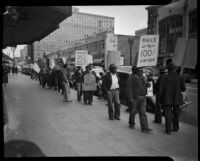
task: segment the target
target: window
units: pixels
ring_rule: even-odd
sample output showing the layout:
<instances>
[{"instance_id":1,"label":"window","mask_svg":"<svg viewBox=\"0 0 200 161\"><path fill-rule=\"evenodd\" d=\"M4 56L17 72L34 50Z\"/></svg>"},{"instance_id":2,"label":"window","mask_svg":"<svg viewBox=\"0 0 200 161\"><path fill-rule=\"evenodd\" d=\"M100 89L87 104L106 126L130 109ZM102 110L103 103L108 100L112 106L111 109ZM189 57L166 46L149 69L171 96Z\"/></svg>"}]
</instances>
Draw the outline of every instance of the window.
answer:
<instances>
[{"instance_id":1,"label":"window","mask_svg":"<svg viewBox=\"0 0 200 161\"><path fill-rule=\"evenodd\" d=\"M164 20L159 23L159 27L160 43L160 52L163 53L173 53L176 44L177 38L182 36L182 31L183 17L178 15L179 16L176 16L170 17Z\"/></svg>"},{"instance_id":2,"label":"window","mask_svg":"<svg viewBox=\"0 0 200 161\"><path fill-rule=\"evenodd\" d=\"M197 11L195 8L195 10L189 13L189 37L191 37L194 38L192 37L196 38L197 36Z\"/></svg>"}]
</instances>

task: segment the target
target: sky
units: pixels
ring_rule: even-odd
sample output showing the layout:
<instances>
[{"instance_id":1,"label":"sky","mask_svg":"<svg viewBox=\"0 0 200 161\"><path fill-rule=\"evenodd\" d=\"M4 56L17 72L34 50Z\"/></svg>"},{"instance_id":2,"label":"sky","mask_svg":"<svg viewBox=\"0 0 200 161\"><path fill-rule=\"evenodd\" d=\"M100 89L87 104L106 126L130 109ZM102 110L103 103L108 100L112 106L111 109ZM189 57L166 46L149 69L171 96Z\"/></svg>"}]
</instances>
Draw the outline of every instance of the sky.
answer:
<instances>
[{"instance_id":1,"label":"sky","mask_svg":"<svg viewBox=\"0 0 200 161\"><path fill-rule=\"evenodd\" d=\"M79 8L79 12L89 13L94 14L105 16L113 17L115 18L114 23L114 32L115 34L130 35L135 35L135 30L137 30L142 29L147 27L147 17L148 13L146 9L147 5L116 5L114 6L72 6L78 8ZM15 51L15 56L18 57L20 56L20 51L23 47L24 49L24 45L18 45ZM7 49L2 52L13 52L9 49Z\"/></svg>"}]
</instances>

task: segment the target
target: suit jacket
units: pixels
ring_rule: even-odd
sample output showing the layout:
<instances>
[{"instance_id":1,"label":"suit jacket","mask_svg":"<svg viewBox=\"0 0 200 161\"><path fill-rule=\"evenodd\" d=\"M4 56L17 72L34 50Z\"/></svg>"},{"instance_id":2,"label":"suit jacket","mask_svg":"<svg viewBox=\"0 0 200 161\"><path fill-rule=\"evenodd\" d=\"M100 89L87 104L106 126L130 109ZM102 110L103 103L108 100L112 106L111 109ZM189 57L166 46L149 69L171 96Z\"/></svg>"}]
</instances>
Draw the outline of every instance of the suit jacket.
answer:
<instances>
[{"instance_id":1,"label":"suit jacket","mask_svg":"<svg viewBox=\"0 0 200 161\"><path fill-rule=\"evenodd\" d=\"M105 74L107 75L104 76L103 82L103 86L106 91L109 90L110 90L112 84L112 80L111 73L109 72ZM116 73L118 80L118 84L120 84L120 79L118 73Z\"/></svg>"},{"instance_id":2,"label":"suit jacket","mask_svg":"<svg viewBox=\"0 0 200 161\"><path fill-rule=\"evenodd\" d=\"M181 76L176 73L168 73L160 79L158 95L158 100L161 105L181 105L183 103L183 99L181 91L182 92L184 92L186 90L186 86L184 80Z\"/></svg>"}]
</instances>

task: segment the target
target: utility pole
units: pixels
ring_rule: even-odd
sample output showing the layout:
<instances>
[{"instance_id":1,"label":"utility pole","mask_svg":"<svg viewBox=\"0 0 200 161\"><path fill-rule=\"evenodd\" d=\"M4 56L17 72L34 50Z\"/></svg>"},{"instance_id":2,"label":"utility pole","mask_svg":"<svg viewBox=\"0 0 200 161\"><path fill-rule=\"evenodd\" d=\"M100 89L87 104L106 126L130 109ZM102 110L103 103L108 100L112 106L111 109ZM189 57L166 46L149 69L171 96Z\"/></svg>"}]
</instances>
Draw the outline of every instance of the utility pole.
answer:
<instances>
[{"instance_id":1,"label":"utility pole","mask_svg":"<svg viewBox=\"0 0 200 161\"><path fill-rule=\"evenodd\" d=\"M128 38L128 40L130 47L130 66L132 66L132 46L134 42L134 38L130 38L132 37Z\"/></svg>"}]
</instances>

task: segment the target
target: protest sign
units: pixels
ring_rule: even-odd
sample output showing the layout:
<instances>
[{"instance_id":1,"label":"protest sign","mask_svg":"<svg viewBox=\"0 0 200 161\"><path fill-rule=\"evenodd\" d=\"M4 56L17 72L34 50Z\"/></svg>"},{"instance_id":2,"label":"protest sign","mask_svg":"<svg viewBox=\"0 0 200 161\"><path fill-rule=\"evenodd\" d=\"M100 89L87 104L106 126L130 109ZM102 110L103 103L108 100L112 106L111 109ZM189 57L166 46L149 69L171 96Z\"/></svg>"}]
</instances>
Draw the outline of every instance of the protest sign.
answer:
<instances>
[{"instance_id":1,"label":"protest sign","mask_svg":"<svg viewBox=\"0 0 200 161\"><path fill-rule=\"evenodd\" d=\"M144 35L140 37L140 41L139 50L138 56L137 67L154 66L157 64L158 51L159 39L159 35Z\"/></svg>"},{"instance_id":2,"label":"protest sign","mask_svg":"<svg viewBox=\"0 0 200 161\"><path fill-rule=\"evenodd\" d=\"M34 63L33 67L34 71L36 71L38 74L40 71L40 69L37 63Z\"/></svg>"},{"instance_id":3,"label":"protest sign","mask_svg":"<svg viewBox=\"0 0 200 161\"><path fill-rule=\"evenodd\" d=\"M87 61L88 51L86 50L76 50L75 57L75 66L86 66L87 65Z\"/></svg>"},{"instance_id":4,"label":"protest sign","mask_svg":"<svg viewBox=\"0 0 200 161\"><path fill-rule=\"evenodd\" d=\"M96 85L97 87L96 83L96 79L94 75L95 74L88 73L87 74L86 73L84 77L83 90L86 91L96 91Z\"/></svg>"}]
</instances>

